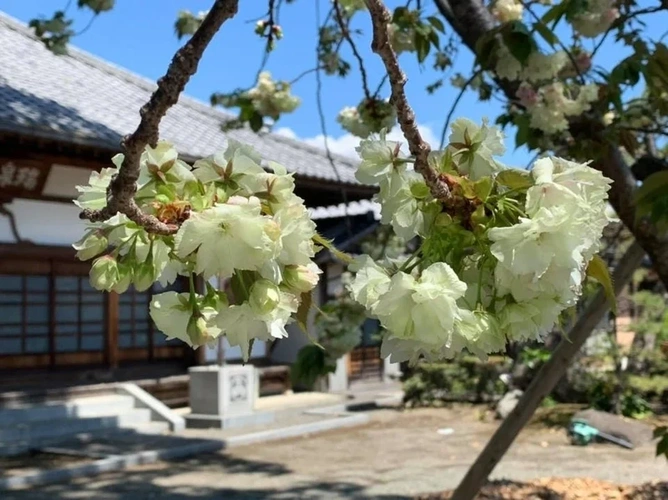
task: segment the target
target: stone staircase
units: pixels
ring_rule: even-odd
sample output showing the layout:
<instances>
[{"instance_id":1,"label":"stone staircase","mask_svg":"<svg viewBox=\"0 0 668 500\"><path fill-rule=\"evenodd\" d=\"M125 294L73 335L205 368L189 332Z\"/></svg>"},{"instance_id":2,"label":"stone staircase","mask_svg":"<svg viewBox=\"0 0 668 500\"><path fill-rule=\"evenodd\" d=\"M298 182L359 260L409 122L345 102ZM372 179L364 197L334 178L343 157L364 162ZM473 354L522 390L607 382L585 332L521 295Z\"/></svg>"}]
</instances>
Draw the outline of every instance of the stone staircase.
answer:
<instances>
[{"instance_id":1,"label":"stone staircase","mask_svg":"<svg viewBox=\"0 0 668 500\"><path fill-rule=\"evenodd\" d=\"M110 392L106 394L79 397L71 400L50 401L41 403L19 403L0 407L0 456L10 456L57 445L61 442L86 434L117 432L136 432L146 434L160 434L168 432L170 428L167 422L153 420L151 409L138 405L136 398L128 394Z\"/></svg>"}]
</instances>

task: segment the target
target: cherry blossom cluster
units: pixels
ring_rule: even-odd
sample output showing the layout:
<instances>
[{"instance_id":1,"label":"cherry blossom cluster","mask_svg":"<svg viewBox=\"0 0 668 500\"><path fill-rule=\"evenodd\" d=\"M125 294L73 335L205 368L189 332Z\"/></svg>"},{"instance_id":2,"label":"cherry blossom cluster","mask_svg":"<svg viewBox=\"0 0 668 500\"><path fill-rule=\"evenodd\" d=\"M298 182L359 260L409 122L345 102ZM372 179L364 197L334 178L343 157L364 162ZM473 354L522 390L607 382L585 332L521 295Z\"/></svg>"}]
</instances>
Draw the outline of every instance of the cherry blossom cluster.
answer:
<instances>
[{"instance_id":1,"label":"cherry blossom cluster","mask_svg":"<svg viewBox=\"0 0 668 500\"><path fill-rule=\"evenodd\" d=\"M530 172L506 167L494 158L504 153L503 136L499 130L484 123L480 126L466 119L454 121L446 150L431 152L430 164L449 187L452 198L446 202L433 199L423 179L410 168L412 160L402 155L400 143L386 140L385 136L361 141L358 151L362 161L356 175L360 182L379 186L377 200L382 206L382 222L391 225L397 234L406 239L419 236L421 243L415 253L407 258L376 261L367 255L358 256L350 267L356 274L349 286L353 298L365 307L370 316L378 319L385 330L381 353L395 361L450 358L464 350L482 357L503 350L509 341L543 338L553 327L561 312L573 305L581 293L581 285L589 263L597 250L603 229L609 222L606 209L609 180L588 166L556 158L539 159Z\"/></svg>"},{"instance_id":2,"label":"cherry blossom cluster","mask_svg":"<svg viewBox=\"0 0 668 500\"><path fill-rule=\"evenodd\" d=\"M295 110L301 102L299 98L291 94L291 88L289 83L284 81L274 81L268 71L264 71L259 74L258 81L255 87L245 92L245 97L249 98L252 102L254 107L261 115L270 117L277 120L282 113L289 113Z\"/></svg>"},{"instance_id":3,"label":"cherry blossom cluster","mask_svg":"<svg viewBox=\"0 0 668 500\"><path fill-rule=\"evenodd\" d=\"M370 134L379 133L385 129L389 130L393 128L396 123L396 112L393 106L389 102L389 100L373 99L363 99L357 107L346 107L340 111L337 117L337 121L342 127L353 135L362 138L367 138Z\"/></svg>"},{"instance_id":4,"label":"cherry blossom cluster","mask_svg":"<svg viewBox=\"0 0 668 500\"><path fill-rule=\"evenodd\" d=\"M546 54L536 47L532 49L525 61L520 62L505 43L499 42L495 52L495 73L500 77L520 84L516 96L530 118L530 127L541 131L547 135L559 134L568 131L568 118L580 115L590 110L592 103L598 100L598 86L594 84L585 84L582 78L592 67L591 54L576 46L569 54L564 50L559 50ZM606 32L620 15L614 0L595 0L584 3L576 13L565 17L576 32L583 37L594 38ZM525 13L525 4L518 0L497 0L491 7L492 14L502 23L521 22Z\"/></svg>"},{"instance_id":5,"label":"cherry blossom cluster","mask_svg":"<svg viewBox=\"0 0 668 500\"><path fill-rule=\"evenodd\" d=\"M141 209L178 228L173 236L150 234L120 213L101 223L91 224L82 239L73 245L82 261L94 258L90 274L91 285L99 290L123 293L131 286L140 291L149 290L156 281L165 287L181 276L189 276L190 290L184 294L171 291L153 295L150 308L151 318L167 337L179 339L194 347L208 344L224 333L231 345L240 346L244 359L248 358L252 339L266 340L287 337L286 325L297 312L304 294L309 294L318 283L320 271L312 259L315 254L315 227L302 200L294 194L294 178L280 165L268 161L269 172L261 166L262 160L252 148L230 140L226 150L197 161L191 166L179 159L175 148L167 142L159 142L155 148L147 147L141 159L140 175L135 200ZM99 209L106 205L107 187L123 161L122 154L112 159L116 166L91 175L89 185L78 188L80 195L75 202L80 208ZM231 293L226 294L210 285L212 279L229 280ZM198 290L194 285L198 277L206 284Z\"/></svg>"}]
</instances>

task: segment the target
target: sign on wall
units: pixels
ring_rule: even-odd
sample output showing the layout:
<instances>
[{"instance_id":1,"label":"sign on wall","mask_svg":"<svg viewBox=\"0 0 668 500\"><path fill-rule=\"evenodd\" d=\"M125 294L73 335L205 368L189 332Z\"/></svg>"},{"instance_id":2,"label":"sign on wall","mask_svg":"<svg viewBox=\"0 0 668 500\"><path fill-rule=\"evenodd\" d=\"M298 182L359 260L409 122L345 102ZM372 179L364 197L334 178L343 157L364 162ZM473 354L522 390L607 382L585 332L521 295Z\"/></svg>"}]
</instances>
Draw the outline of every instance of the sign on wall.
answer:
<instances>
[{"instance_id":1,"label":"sign on wall","mask_svg":"<svg viewBox=\"0 0 668 500\"><path fill-rule=\"evenodd\" d=\"M0 197L28 197L32 198L39 197L47 177L49 166L42 163L30 160L10 160L0 159Z\"/></svg>"}]
</instances>

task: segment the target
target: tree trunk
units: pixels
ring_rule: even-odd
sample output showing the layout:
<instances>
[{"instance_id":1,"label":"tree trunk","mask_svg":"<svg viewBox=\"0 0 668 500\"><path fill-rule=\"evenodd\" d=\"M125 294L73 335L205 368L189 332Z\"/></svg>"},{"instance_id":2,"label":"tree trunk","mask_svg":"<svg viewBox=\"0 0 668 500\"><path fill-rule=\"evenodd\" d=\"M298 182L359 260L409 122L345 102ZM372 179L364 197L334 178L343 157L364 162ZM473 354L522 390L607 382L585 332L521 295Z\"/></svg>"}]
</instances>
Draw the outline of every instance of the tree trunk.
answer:
<instances>
[{"instance_id":1,"label":"tree trunk","mask_svg":"<svg viewBox=\"0 0 668 500\"><path fill-rule=\"evenodd\" d=\"M561 342L548 361L540 370L514 409L502 423L456 489L450 500L472 500L482 487L490 474L509 448L521 430L528 422L545 396L549 394L564 374L593 329L597 326L609 308L604 292L600 290L589 304L569 333L568 337ZM631 279L634 272L641 262L645 252L638 243L634 242L622 258L614 274L613 281L617 295Z\"/></svg>"}]
</instances>

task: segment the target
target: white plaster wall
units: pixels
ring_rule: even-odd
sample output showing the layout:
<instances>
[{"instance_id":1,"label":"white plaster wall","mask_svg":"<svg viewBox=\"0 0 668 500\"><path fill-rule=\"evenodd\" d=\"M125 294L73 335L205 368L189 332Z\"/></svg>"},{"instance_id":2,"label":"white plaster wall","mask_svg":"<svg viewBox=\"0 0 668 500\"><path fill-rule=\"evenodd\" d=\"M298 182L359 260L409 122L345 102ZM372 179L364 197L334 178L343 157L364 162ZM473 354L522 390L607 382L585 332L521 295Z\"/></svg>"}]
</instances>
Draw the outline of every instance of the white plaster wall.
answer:
<instances>
[{"instance_id":1,"label":"white plaster wall","mask_svg":"<svg viewBox=\"0 0 668 500\"><path fill-rule=\"evenodd\" d=\"M78 218L80 209L70 202L48 202L18 199L6 206L14 213L20 236L37 244L69 246L83 235L85 223ZM86 185L92 171L87 169L54 164L45 183L43 195L63 197L65 200L77 198L76 185ZM7 218L0 215L0 242L11 243L15 241Z\"/></svg>"},{"instance_id":2,"label":"white plaster wall","mask_svg":"<svg viewBox=\"0 0 668 500\"><path fill-rule=\"evenodd\" d=\"M230 346L226 337L223 341L225 355L225 359L230 361L242 359L241 350L238 346ZM255 340L250 356L252 358L263 358L266 354L266 342ZM205 361L208 363L216 363L217 359L218 345L214 347L207 346L205 352Z\"/></svg>"},{"instance_id":3,"label":"white plaster wall","mask_svg":"<svg viewBox=\"0 0 668 500\"><path fill-rule=\"evenodd\" d=\"M296 359L297 354L302 347L310 342L307 337L296 324L292 324L285 327L289 335L287 338L280 339L275 342L277 342L271 354L270 358L272 362L280 364L292 364Z\"/></svg>"},{"instance_id":4,"label":"white plaster wall","mask_svg":"<svg viewBox=\"0 0 668 500\"><path fill-rule=\"evenodd\" d=\"M7 206L14 214L20 236L37 244L68 246L82 237L86 225L78 217L80 209L73 204L16 199ZM11 230L8 218L0 215L0 243L15 243Z\"/></svg>"}]
</instances>

